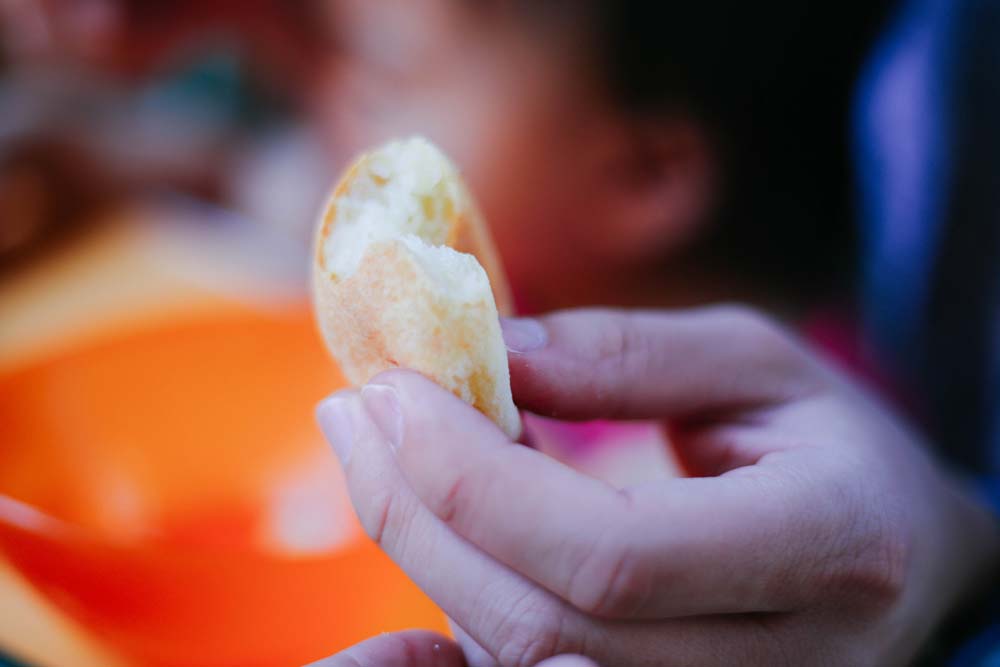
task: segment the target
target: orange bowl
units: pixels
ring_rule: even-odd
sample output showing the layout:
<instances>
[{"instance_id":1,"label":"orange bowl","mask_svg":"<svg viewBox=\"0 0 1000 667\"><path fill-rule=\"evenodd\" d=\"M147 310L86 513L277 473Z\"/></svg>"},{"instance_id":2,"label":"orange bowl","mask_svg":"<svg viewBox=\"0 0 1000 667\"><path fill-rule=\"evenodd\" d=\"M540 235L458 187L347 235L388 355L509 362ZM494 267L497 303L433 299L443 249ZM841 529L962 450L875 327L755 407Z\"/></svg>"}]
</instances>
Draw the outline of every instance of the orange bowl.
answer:
<instances>
[{"instance_id":1,"label":"orange bowl","mask_svg":"<svg viewBox=\"0 0 1000 667\"><path fill-rule=\"evenodd\" d=\"M409 627L445 628L442 614L358 529L339 468L315 426L311 410L319 398L345 384L322 350L306 306L275 314L228 307L208 316L105 337L0 375L0 548L21 573L59 607L132 664L149 667L204 666L276 667L305 664L376 633Z\"/></svg>"}]
</instances>

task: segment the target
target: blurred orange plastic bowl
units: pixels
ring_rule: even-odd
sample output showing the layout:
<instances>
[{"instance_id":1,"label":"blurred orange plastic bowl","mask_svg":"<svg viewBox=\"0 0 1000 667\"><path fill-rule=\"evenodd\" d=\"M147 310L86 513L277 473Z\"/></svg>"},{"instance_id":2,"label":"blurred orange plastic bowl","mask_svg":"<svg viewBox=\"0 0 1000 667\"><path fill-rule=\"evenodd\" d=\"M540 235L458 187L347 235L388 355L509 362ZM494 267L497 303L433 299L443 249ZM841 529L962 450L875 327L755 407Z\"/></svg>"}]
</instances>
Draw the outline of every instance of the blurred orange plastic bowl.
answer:
<instances>
[{"instance_id":1,"label":"blurred orange plastic bowl","mask_svg":"<svg viewBox=\"0 0 1000 667\"><path fill-rule=\"evenodd\" d=\"M441 612L360 532L348 502L339 468L314 425L312 410L317 400L344 383L322 350L306 307L278 315L230 309L210 317L142 330L92 342L0 377L0 549L39 590L131 663L147 667L202 666L279 667L305 664L378 632L413 627L444 628Z\"/></svg>"}]
</instances>

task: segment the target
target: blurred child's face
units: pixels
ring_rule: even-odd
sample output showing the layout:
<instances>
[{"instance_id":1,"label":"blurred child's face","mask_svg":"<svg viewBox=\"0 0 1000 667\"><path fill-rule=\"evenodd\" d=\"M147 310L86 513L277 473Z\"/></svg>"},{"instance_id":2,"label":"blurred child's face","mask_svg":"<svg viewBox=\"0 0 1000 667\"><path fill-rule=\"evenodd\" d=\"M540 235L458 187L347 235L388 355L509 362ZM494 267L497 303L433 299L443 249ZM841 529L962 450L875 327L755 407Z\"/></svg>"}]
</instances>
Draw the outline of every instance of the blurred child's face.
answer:
<instances>
[{"instance_id":1,"label":"blurred child's face","mask_svg":"<svg viewBox=\"0 0 1000 667\"><path fill-rule=\"evenodd\" d=\"M344 0L331 19L345 51L332 61L319 95L320 121L339 159L346 160L365 147L393 137L420 132L439 144L459 164L490 222L517 295L526 309L546 308L588 302L588 281L599 280L602 270L636 259L647 250L634 247L619 224L622 194L628 187L616 165L622 130L580 53L568 36L534 33L526 21L482 14L455 0ZM667 245L681 242L703 215L679 210L662 240Z\"/></svg>"}]
</instances>

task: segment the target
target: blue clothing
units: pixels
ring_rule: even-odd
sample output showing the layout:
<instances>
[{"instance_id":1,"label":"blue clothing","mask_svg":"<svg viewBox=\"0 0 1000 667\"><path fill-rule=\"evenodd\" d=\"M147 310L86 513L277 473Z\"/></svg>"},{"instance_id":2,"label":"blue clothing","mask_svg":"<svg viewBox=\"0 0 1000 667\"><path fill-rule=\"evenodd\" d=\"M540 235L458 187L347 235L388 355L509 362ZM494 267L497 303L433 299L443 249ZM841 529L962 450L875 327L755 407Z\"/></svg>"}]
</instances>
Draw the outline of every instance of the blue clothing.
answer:
<instances>
[{"instance_id":1,"label":"blue clothing","mask_svg":"<svg viewBox=\"0 0 1000 667\"><path fill-rule=\"evenodd\" d=\"M925 424L947 459L973 473L1000 475L998 337L1000 286L1000 113L1000 0L917 0L909 5L877 50L861 86L856 120L859 181L864 225L866 309L875 342L900 375L919 390Z\"/></svg>"},{"instance_id":2,"label":"blue clothing","mask_svg":"<svg viewBox=\"0 0 1000 667\"><path fill-rule=\"evenodd\" d=\"M984 500L1000 514L1000 0L914 0L906 5L874 54L860 85L855 117L857 166L863 225L865 308L875 346L901 377L917 390L921 416L942 458L978 482ZM956 667L1000 667L1000 601L996 595L978 611L978 628L965 628L968 642L946 661Z\"/></svg>"}]
</instances>

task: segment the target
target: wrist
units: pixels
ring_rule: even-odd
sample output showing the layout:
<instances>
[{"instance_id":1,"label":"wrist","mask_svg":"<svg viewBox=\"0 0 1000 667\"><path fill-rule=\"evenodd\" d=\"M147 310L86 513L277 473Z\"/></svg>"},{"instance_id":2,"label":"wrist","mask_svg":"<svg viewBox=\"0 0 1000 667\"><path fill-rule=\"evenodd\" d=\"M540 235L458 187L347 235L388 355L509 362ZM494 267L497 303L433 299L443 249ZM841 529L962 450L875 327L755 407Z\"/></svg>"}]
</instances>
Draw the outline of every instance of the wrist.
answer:
<instances>
[{"instance_id":1,"label":"wrist","mask_svg":"<svg viewBox=\"0 0 1000 667\"><path fill-rule=\"evenodd\" d=\"M985 500L978 487L954 483L952 497L956 509L951 515L949 531L946 535L953 545L951 563L964 565L955 568L960 574L958 595L954 607L960 608L978 599L985 590L993 590L1000 581L1000 521L994 510Z\"/></svg>"},{"instance_id":2,"label":"wrist","mask_svg":"<svg viewBox=\"0 0 1000 667\"><path fill-rule=\"evenodd\" d=\"M1000 620L1000 522L993 506L983 500L983 495L974 488L959 488L957 483L952 494L952 511L947 513L949 530L942 535L943 544L948 546L943 566L952 570L955 580L954 596L947 603L946 614L922 653L917 665L980 665L981 661L970 657L975 654L1000 650L1000 637L997 625Z\"/></svg>"}]
</instances>

